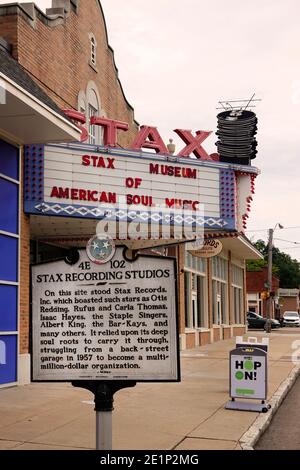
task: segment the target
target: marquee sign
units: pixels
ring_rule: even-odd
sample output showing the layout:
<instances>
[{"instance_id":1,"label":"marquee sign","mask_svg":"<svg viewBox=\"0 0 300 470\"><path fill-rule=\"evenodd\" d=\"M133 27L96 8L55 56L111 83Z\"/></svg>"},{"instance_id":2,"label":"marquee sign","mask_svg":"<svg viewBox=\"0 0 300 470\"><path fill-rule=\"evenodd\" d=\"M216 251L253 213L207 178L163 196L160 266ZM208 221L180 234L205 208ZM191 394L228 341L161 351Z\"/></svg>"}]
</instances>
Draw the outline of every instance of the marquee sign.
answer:
<instances>
[{"instance_id":1,"label":"marquee sign","mask_svg":"<svg viewBox=\"0 0 300 470\"><path fill-rule=\"evenodd\" d=\"M25 172L24 205L26 213L53 216L78 217L87 219L112 220L145 224L152 222L158 224L180 226L184 223L197 228L225 231L232 231L241 229L245 221L254 189L253 182L258 172L256 168L197 159L175 157L150 153L81 144L32 145L25 148Z\"/></svg>"}]
</instances>

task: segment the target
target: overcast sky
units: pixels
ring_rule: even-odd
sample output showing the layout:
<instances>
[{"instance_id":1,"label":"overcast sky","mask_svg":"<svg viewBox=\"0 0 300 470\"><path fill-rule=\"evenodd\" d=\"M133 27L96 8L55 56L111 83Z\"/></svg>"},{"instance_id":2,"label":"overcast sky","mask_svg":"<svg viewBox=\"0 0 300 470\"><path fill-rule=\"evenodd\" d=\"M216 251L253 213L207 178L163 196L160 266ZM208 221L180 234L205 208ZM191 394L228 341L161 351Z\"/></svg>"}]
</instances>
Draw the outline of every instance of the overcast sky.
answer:
<instances>
[{"instance_id":1,"label":"overcast sky","mask_svg":"<svg viewBox=\"0 0 300 470\"><path fill-rule=\"evenodd\" d=\"M182 147L172 130L178 127L195 131L200 129L216 131L216 110L219 100L246 99L256 92L256 97L262 99L255 109L259 120L258 135L258 157L252 163L261 169L261 175L257 179L257 189L249 222L247 236L267 239L267 228L273 228L278 221L285 227L299 227L291 229L275 230L275 245L300 261L300 173L299 169L300 149L299 115L300 111L300 30L299 26L300 0L252 0L244 3L239 0L154 0L150 2L143 0L102 0L109 36L109 42L114 50L120 78L127 98L134 108L137 121L141 124L151 124L157 126L164 139L175 138L178 152ZM214 133L204 145L209 152L216 152ZM52 0L35 0L41 8L50 6ZM299 245L276 239L277 238L299 243Z\"/></svg>"}]
</instances>

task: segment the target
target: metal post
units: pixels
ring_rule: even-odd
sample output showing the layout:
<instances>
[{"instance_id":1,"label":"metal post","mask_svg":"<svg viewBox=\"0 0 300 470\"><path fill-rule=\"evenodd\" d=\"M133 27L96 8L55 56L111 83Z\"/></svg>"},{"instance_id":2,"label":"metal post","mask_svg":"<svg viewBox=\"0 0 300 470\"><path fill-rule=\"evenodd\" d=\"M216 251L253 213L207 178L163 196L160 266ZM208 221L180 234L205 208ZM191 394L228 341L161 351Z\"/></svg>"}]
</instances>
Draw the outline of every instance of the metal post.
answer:
<instances>
[{"instance_id":1,"label":"metal post","mask_svg":"<svg viewBox=\"0 0 300 470\"><path fill-rule=\"evenodd\" d=\"M112 450L112 412L108 411L104 412L96 411L96 450Z\"/></svg>"},{"instance_id":2,"label":"metal post","mask_svg":"<svg viewBox=\"0 0 300 470\"><path fill-rule=\"evenodd\" d=\"M268 254L268 294L269 294L267 299L266 324L266 332L269 333L271 332L271 311L272 299L270 293L272 289L272 265L273 243L273 237L274 229L269 229L269 233Z\"/></svg>"},{"instance_id":3,"label":"metal post","mask_svg":"<svg viewBox=\"0 0 300 470\"><path fill-rule=\"evenodd\" d=\"M125 388L134 387L137 383L134 381L99 381L94 380L90 381L73 381L72 384L74 387L78 387L86 389L90 391L94 394L94 398L96 415L96 450L112 450L112 415L114 398L114 394L120 390Z\"/></svg>"}]
</instances>

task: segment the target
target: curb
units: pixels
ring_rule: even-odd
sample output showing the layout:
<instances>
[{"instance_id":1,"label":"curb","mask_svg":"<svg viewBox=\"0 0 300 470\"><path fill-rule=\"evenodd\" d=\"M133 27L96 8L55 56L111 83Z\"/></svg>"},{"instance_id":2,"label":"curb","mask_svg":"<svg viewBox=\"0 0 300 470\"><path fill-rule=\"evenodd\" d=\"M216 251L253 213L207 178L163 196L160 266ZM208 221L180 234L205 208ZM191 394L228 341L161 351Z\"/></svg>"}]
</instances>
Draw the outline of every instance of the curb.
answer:
<instances>
[{"instance_id":1,"label":"curb","mask_svg":"<svg viewBox=\"0 0 300 470\"><path fill-rule=\"evenodd\" d=\"M242 450L254 450L255 445L261 436L266 430L270 424L279 407L290 390L294 384L300 374L300 365L296 365L292 370L288 376L281 384L276 391L272 397L268 402L271 406L270 412L264 414L260 414L256 419L247 432L243 434L239 441Z\"/></svg>"}]
</instances>

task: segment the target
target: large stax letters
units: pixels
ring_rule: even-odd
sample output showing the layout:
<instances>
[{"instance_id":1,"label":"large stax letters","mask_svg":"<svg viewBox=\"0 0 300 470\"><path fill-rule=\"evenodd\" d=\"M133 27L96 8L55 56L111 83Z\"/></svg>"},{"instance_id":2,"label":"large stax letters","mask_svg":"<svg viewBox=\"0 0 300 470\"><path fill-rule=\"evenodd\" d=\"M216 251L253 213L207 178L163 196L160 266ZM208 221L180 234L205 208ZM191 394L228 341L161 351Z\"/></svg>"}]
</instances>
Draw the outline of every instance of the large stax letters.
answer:
<instances>
[{"instance_id":1,"label":"large stax letters","mask_svg":"<svg viewBox=\"0 0 300 470\"><path fill-rule=\"evenodd\" d=\"M77 127L81 130L81 142L85 142L88 138L88 133L87 129L83 126L80 124L85 124L86 122L86 118L84 114L78 111L77 111L70 109L63 109L63 112L71 119L77 123Z\"/></svg>"},{"instance_id":2,"label":"large stax letters","mask_svg":"<svg viewBox=\"0 0 300 470\"><path fill-rule=\"evenodd\" d=\"M96 125L101 126L104 128L104 139L105 145L110 146L116 146L117 138L117 129L124 130L122 131L127 131L129 128L128 124L120 121L113 120L107 119L102 117L92 116L90 122L92 125Z\"/></svg>"},{"instance_id":3,"label":"large stax letters","mask_svg":"<svg viewBox=\"0 0 300 470\"><path fill-rule=\"evenodd\" d=\"M209 136L213 132L200 130L196 132L195 137L191 130L175 129L174 132L185 142L185 146L178 154L179 157L188 157L193 153L198 159L205 160L218 160L218 154L209 155L201 145ZM139 150L143 148L155 150L156 153L166 155L170 154L157 128L152 126L142 125L130 148L134 150ZM90 117L90 124L103 127L104 131L103 140L104 146L117 147L117 132L118 130L127 132L129 128L128 124L120 121L96 116ZM88 131L82 124L86 124L86 119L85 114L71 109L64 109L64 113L75 122L78 127L82 132L81 138L81 142L86 142L88 139Z\"/></svg>"},{"instance_id":4,"label":"large stax letters","mask_svg":"<svg viewBox=\"0 0 300 470\"><path fill-rule=\"evenodd\" d=\"M169 154L168 150L163 141L157 129L158 128L147 126L141 126L140 130L130 148L137 150L143 148L154 149L156 153Z\"/></svg>"},{"instance_id":5,"label":"large stax letters","mask_svg":"<svg viewBox=\"0 0 300 470\"><path fill-rule=\"evenodd\" d=\"M185 148L181 150L178 156L187 157L191 155L191 152L195 154L197 158L204 160L211 160L211 158L201 145L204 140L213 132L209 131L196 131L196 137L193 136L190 130L175 129L174 132L185 142L186 146Z\"/></svg>"}]
</instances>

